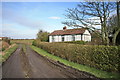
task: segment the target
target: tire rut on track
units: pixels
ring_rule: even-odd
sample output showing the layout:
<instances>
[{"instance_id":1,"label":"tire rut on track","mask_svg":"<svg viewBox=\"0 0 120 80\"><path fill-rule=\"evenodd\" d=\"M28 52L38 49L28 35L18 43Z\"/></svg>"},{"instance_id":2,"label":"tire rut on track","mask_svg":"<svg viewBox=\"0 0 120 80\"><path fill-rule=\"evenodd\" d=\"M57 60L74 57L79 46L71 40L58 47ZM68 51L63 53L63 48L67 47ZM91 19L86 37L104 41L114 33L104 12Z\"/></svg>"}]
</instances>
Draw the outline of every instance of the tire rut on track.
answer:
<instances>
[{"instance_id":1,"label":"tire rut on track","mask_svg":"<svg viewBox=\"0 0 120 80\"><path fill-rule=\"evenodd\" d=\"M28 58L26 54L26 53L23 52L23 47L20 52L20 61L21 59L22 68L24 72L25 76L25 78L30 78L28 77L32 75L32 70L28 60Z\"/></svg>"},{"instance_id":2,"label":"tire rut on track","mask_svg":"<svg viewBox=\"0 0 120 80\"><path fill-rule=\"evenodd\" d=\"M27 54L26 52L30 65L31 65L31 68L33 72L31 77L34 78L70 78L59 71L59 70L54 67L51 67L48 63L48 61L47 61L42 57L40 55L36 54L36 52L32 50L28 45L27 47L27 52L26 50Z\"/></svg>"}]
</instances>

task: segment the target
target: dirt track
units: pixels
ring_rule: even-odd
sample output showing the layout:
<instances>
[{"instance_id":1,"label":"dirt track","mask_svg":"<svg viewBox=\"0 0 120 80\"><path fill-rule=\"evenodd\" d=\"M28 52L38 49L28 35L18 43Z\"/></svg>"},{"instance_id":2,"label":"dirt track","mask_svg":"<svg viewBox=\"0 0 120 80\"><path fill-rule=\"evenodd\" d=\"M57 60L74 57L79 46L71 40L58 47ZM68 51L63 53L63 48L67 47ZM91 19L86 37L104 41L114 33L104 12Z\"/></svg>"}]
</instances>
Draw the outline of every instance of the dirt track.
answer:
<instances>
[{"instance_id":1,"label":"dirt track","mask_svg":"<svg viewBox=\"0 0 120 80\"><path fill-rule=\"evenodd\" d=\"M55 62L51 60L48 60L48 59L41 56L34 51L28 46L27 45L26 52L25 54L22 50L21 44L19 47L11 56L3 65L3 70L2 68L3 72L3 78L93 78L93 80L100 80L91 75L87 73L73 69L62 64L58 62Z\"/></svg>"},{"instance_id":2,"label":"dirt track","mask_svg":"<svg viewBox=\"0 0 120 80\"><path fill-rule=\"evenodd\" d=\"M24 71L23 73L20 59L20 54L19 53L21 49L21 46L19 46L19 47L10 57L3 65L2 70L2 77L5 78L22 78L26 77L24 75Z\"/></svg>"}]
</instances>

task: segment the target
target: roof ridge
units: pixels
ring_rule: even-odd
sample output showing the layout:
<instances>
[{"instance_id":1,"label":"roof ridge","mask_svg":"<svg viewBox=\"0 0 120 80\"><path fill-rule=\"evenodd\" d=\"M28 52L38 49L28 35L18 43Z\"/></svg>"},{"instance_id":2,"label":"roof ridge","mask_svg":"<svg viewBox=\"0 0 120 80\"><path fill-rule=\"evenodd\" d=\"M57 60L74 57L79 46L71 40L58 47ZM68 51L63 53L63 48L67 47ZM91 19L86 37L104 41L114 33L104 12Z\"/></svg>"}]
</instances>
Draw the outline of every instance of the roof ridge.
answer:
<instances>
[{"instance_id":1,"label":"roof ridge","mask_svg":"<svg viewBox=\"0 0 120 80\"><path fill-rule=\"evenodd\" d=\"M64 30L69 30L80 29L86 29L84 28L75 28L73 29L66 29ZM63 30L54 30L57 31L65 31Z\"/></svg>"},{"instance_id":2,"label":"roof ridge","mask_svg":"<svg viewBox=\"0 0 120 80\"><path fill-rule=\"evenodd\" d=\"M84 28L77 28L73 29L69 29L61 30L57 30L53 31L50 35L65 35L78 34L83 34L84 33L86 29Z\"/></svg>"}]
</instances>

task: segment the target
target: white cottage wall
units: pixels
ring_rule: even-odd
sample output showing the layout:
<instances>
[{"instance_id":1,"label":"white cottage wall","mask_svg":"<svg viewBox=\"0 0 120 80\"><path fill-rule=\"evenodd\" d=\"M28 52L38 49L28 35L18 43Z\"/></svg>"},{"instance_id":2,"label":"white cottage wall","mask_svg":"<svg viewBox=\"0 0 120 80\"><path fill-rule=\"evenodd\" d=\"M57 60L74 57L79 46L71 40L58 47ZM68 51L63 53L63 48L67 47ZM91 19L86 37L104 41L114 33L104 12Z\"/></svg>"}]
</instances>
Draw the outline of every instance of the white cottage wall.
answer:
<instances>
[{"instance_id":1,"label":"white cottage wall","mask_svg":"<svg viewBox=\"0 0 120 80\"><path fill-rule=\"evenodd\" d=\"M84 32L82 37L83 41L91 41L91 35L88 30L84 30L86 31Z\"/></svg>"},{"instance_id":2,"label":"white cottage wall","mask_svg":"<svg viewBox=\"0 0 120 80\"><path fill-rule=\"evenodd\" d=\"M72 35L66 35L64 36L65 40L63 41L72 41Z\"/></svg>"},{"instance_id":3,"label":"white cottage wall","mask_svg":"<svg viewBox=\"0 0 120 80\"><path fill-rule=\"evenodd\" d=\"M66 35L62 36L60 35L56 35L54 36L49 36L49 42L62 42L62 37L64 37L64 41L73 41L73 36L71 35ZM85 31L82 36L82 40L85 41L91 41L91 35L88 30L85 30ZM80 41L81 39L81 34L74 35L75 37L75 41ZM54 41L53 39L54 37Z\"/></svg>"},{"instance_id":4,"label":"white cottage wall","mask_svg":"<svg viewBox=\"0 0 120 80\"><path fill-rule=\"evenodd\" d=\"M49 42L52 42L52 36L49 36Z\"/></svg>"},{"instance_id":5,"label":"white cottage wall","mask_svg":"<svg viewBox=\"0 0 120 80\"><path fill-rule=\"evenodd\" d=\"M62 38L59 34L58 38L58 42L62 42Z\"/></svg>"},{"instance_id":6,"label":"white cottage wall","mask_svg":"<svg viewBox=\"0 0 120 80\"><path fill-rule=\"evenodd\" d=\"M57 36L54 36L55 41L53 42L59 42L59 36L55 35Z\"/></svg>"},{"instance_id":7,"label":"white cottage wall","mask_svg":"<svg viewBox=\"0 0 120 80\"><path fill-rule=\"evenodd\" d=\"M75 35L75 41L77 41L81 40L81 35Z\"/></svg>"}]
</instances>

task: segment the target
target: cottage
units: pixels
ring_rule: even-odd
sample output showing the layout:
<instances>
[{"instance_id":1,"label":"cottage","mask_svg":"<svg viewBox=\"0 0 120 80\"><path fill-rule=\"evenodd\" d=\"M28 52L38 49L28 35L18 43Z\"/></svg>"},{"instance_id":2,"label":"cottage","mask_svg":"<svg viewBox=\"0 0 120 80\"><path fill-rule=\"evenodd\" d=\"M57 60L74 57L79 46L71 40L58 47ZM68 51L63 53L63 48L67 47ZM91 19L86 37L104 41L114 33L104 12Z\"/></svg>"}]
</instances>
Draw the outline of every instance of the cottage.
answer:
<instances>
[{"instance_id":1,"label":"cottage","mask_svg":"<svg viewBox=\"0 0 120 80\"><path fill-rule=\"evenodd\" d=\"M69 29L68 29L65 27L63 27L63 30L57 30L53 32L50 34L49 35L49 42L58 42L71 41L81 41L79 40L86 41L91 41L91 35L89 31L87 29L83 28Z\"/></svg>"}]
</instances>

